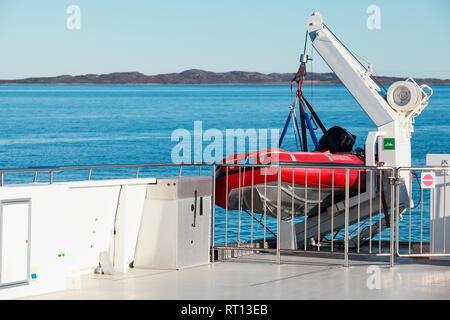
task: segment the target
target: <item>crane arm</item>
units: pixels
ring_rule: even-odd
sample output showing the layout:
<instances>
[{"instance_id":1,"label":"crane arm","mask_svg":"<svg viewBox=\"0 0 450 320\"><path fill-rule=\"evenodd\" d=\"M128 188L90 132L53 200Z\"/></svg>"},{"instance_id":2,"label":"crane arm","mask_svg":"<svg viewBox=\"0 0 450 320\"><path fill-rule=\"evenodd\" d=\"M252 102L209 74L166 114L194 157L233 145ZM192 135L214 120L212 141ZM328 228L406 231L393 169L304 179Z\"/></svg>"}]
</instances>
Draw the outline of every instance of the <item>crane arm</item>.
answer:
<instances>
[{"instance_id":1,"label":"crane arm","mask_svg":"<svg viewBox=\"0 0 450 320\"><path fill-rule=\"evenodd\" d=\"M323 59L335 73L375 125L379 127L395 120L398 115L392 109L384 98L380 93L381 90L371 77L371 70L364 67L359 62L343 45L324 24L320 13L314 13L307 19L306 26L313 46Z\"/></svg>"},{"instance_id":2,"label":"crane arm","mask_svg":"<svg viewBox=\"0 0 450 320\"><path fill-rule=\"evenodd\" d=\"M365 146L365 156L366 165L383 165L398 167L411 165L411 134L413 130L414 118L418 116L428 104L428 100L434 91L424 83L420 86L411 78L393 83L385 94L381 93L381 89L371 77L372 67L365 68L355 57L327 27L323 22L321 15L315 12L307 19L306 26L313 46L341 81L376 126L377 132L369 132ZM401 175L405 182L405 191L400 192L400 202L406 204L409 200L411 192L409 185L410 175L406 172ZM374 149L378 142L378 152Z\"/></svg>"}]
</instances>

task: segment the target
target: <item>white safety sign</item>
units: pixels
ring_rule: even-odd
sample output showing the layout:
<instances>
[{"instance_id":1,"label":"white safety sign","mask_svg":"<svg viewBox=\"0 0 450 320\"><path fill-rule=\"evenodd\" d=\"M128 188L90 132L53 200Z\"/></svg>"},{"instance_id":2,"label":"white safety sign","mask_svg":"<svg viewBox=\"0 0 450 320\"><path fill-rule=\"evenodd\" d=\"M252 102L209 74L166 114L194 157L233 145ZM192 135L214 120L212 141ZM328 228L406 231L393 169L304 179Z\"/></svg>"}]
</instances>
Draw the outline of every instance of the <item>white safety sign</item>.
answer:
<instances>
[{"instance_id":1,"label":"white safety sign","mask_svg":"<svg viewBox=\"0 0 450 320\"><path fill-rule=\"evenodd\" d=\"M421 187L427 189L434 188L435 186L435 173L433 172L422 172L421 177Z\"/></svg>"}]
</instances>

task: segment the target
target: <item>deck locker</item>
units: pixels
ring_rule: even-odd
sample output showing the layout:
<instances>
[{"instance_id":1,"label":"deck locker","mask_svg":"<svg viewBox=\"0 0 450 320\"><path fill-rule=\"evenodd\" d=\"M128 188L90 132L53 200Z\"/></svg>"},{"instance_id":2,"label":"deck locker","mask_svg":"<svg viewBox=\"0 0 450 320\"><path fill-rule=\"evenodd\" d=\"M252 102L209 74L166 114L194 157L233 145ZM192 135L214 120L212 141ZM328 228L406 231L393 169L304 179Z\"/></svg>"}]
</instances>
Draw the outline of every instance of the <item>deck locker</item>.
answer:
<instances>
[{"instance_id":1,"label":"deck locker","mask_svg":"<svg viewBox=\"0 0 450 320\"><path fill-rule=\"evenodd\" d=\"M134 267L162 269L178 269L205 264L209 262L209 252L210 238L209 234L210 224L211 201L212 185L210 177L179 177L171 179L158 179L156 184L148 185L136 247L135 255L133 263Z\"/></svg>"}]
</instances>

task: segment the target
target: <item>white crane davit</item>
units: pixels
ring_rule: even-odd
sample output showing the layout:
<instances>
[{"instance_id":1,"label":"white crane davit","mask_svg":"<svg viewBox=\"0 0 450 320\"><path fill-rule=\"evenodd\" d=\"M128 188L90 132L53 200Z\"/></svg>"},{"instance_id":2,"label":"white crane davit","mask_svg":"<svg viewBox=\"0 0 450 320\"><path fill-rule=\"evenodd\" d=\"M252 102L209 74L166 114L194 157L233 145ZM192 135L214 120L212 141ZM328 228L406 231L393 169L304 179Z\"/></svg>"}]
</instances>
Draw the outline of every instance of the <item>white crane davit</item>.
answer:
<instances>
[{"instance_id":1,"label":"white crane davit","mask_svg":"<svg viewBox=\"0 0 450 320\"><path fill-rule=\"evenodd\" d=\"M353 55L323 22L321 15L315 11L306 21L306 27L313 46L349 91L378 129L374 132L369 132L365 145L365 157L366 165L370 166L383 165L395 167L411 166L411 134L413 130L414 118L418 116L428 104L429 99L434 91L427 85L419 85L411 78L393 83L385 94L372 78L372 65L366 67L356 59ZM409 189L409 176L404 176L406 189ZM375 149L376 143L378 143L378 158ZM409 195L411 190L407 190Z\"/></svg>"},{"instance_id":2,"label":"white crane davit","mask_svg":"<svg viewBox=\"0 0 450 320\"><path fill-rule=\"evenodd\" d=\"M287 248L310 241L315 246L327 235L338 231L347 224L359 223L368 217L370 222L369 233L360 232L359 236L373 237L375 228L383 229L391 226L388 204L398 195L398 206L400 211L412 205L410 185L411 178L406 170L402 176L404 183L397 188L392 188L390 184L394 182L394 168L411 166L411 138L414 117L418 116L427 105L432 92L431 88L425 85L420 86L411 78L394 83L387 91L372 75L372 67L363 65L325 25L320 14L315 13L307 19L306 27L313 46L342 82L377 127L377 131L369 132L366 140L363 160L361 150L352 151L355 137L344 129L337 126L326 129L301 91L306 72L306 38L304 52L300 58L300 66L292 82L298 83L295 100L290 106L290 111L278 144L280 146L291 119L296 131L301 152L290 152L278 148L232 155L222 161L228 164L254 163L259 164L276 163L325 164L337 167L333 169L325 167L318 170L285 166L278 168L277 174L267 172L263 167L245 170L231 166L219 166L216 176L216 204L223 208L267 215L280 220L282 247ZM325 135L318 141L311 122L312 117ZM309 153L306 129L309 131L315 150ZM383 209L385 220L372 223L372 215L380 215ZM295 216L307 216L305 220L295 223L295 233L292 222ZM296 118L295 107L298 101L301 131ZM360 188L361 181L365 181L365 187ZM346 172L338 171L345 167ZM311 112L311 116L307 113L306 108ZM366 165L364 170L357 169Z\"/></svg>"}]
</instances>

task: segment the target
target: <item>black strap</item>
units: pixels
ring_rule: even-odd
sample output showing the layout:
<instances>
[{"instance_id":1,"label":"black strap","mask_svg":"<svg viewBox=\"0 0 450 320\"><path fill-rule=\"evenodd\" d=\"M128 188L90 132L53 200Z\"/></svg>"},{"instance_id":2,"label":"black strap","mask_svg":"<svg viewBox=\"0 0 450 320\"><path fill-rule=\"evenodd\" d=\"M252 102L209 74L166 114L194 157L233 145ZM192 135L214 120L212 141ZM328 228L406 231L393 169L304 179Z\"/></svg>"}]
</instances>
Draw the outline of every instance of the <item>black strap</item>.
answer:
<instances>
[{"instance_id":1,"label":"black strap","mask_svg":"<svg viewBox=\"0 0 450 320\"><path fill-rule=\"evenodd\" d=\"M330 151L333 153L341 151L339 149L332 138L328 133L326 129L317 115L312 107L309 103L305 98L306 97L302 96L302 100L304 101L311 113L316 122L322 131L324 135L325 135L333 150Z\"/></svg>"}]
</instances>

